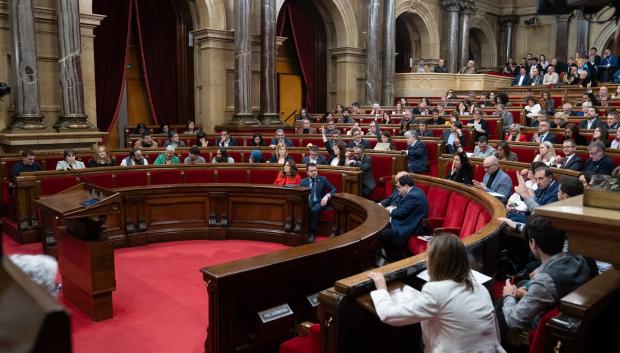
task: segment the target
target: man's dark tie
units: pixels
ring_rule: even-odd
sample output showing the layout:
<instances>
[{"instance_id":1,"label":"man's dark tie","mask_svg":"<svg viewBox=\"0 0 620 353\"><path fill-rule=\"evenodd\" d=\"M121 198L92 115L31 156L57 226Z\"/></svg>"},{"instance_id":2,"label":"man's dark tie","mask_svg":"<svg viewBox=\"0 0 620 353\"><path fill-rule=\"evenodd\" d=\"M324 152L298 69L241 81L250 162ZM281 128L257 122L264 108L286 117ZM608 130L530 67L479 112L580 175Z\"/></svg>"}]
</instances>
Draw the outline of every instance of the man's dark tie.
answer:
<instances>
[{"instance_id":1,"label":"man's dark tie","mask_svg":"<svg viewBox=\"0 0 620 353\"><path fill-rule=\"evenodd\" d=\"M310 179L311 185L311 193L309 196L309 200L312 202L317 202L316 189L316 179Z\"/></svg>"}]
</instances>

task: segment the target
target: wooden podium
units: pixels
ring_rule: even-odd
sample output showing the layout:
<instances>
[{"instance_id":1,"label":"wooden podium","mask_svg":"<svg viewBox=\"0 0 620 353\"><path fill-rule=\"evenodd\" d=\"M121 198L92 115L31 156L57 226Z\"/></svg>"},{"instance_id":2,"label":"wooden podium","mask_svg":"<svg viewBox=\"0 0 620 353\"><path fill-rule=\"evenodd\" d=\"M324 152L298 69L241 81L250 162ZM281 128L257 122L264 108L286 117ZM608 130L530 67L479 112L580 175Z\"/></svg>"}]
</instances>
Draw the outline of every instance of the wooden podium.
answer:
<instances>
[{"instance_id":1,"label":"wooden podium","mask_svg":"<svg viewBox=\"0 0 620 353\"><path fill-rule=\"evenodd\" d=\"M41 210L58 218L64 220L64 226L58 226L55 231L58 242L58 258L63 287L63 296L96 321L101 321L112 317L112 292L115 288L114 258L113 245L106 234L106 222L108 215L121 213L121 197L118 193L92 185L82 183L57 194L42 198L36 201Z\"/></svg>"}]
</instances>

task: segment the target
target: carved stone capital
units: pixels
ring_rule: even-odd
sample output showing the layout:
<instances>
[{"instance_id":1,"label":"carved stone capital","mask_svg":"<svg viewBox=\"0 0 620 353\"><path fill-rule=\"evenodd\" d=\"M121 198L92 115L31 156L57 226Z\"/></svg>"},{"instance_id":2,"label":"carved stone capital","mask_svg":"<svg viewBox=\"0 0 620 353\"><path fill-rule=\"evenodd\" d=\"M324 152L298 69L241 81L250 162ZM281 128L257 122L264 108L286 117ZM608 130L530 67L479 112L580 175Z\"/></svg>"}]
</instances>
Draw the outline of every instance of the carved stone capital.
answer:
<instances>
[{"instance_id":1,"label":"carved stone capital","mask_svg":"<svg viewBox=\"0 0 620 353\"><path fill-rule=\"evenodd\" d=\"M584 12L581 10L577 9L573 11L573 16L574 14L575 19L580 20L584 19Z\"/></svg>"},{"instance_id":2,"label":"carved stone capital","mask_svg":"<svg viewBox=\"0 0 620 353\"><path fill-rule=\"evenodd\" d=\"M559 22L568 22L570 19L572 15L573 14L564 14L560 15L555 15L556 21Z\"/></svg>"},{"instance_id":3,"label":"carved stone capital","mask_svg":"<svg viewBox=\"0 0 620 353\"><path fill-rule=\"evenodd\" d=\"M461 0L460 2L459 0L461 13L466 15L470 15L474 12L475 8L475 2L472 0Z\"/></svg>"},{"instance_id":4,"label":"carved stone capital","mask_svg":"<svg viewBox=\"0 0 620 353\"><path fill-rule=\"evenodd\" d=\"M460 8L460 2L462 1L456 0L442 0L441 5L449 12L458 12Z\"/></svg>"},{"instance_id":5,"label":"carved stone capital","mask_svg":"<svg viewBox=\"0 0 620 353\"><path fill-rule=\"evenodd\" d=\"M515 15L506 15L508 16L503 16L499 17L499 22L502 26L506 27L509 26L513 26L518 23L518 21L519 17Z\"/></svg>"}]
</instances>

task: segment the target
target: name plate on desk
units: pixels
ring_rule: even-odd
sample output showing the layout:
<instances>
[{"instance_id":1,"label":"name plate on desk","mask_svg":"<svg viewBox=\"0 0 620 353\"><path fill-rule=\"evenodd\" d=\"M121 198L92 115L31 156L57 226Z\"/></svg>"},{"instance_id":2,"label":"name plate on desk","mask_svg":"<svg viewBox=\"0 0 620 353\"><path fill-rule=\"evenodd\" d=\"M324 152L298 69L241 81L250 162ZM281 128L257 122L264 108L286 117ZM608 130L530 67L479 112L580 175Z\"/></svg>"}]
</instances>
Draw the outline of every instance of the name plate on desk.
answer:
<instances>
[{"instance_id":1,"label":"name plate on desk","mask_svg":"<svg viewBox=\"0 0 620 353\"><path fill-rule=\"evenodd\" d=\"M95 198L84 201L81 203L83 207L89 207L97 203L98 201L98 199L93 199Z\"/></svg>"},{"instance_id":2,"label":"name plate on desk","mask_svg":"<svg viewBox=\"0 0 620 353\"><path fill-rule=\"evenodd\" d=\"M283 317L294 314L292 310L288 304L282 304L282 305L265 310L257 313L263 323L265 323L276 320Z\"/></svg>"},{"instance_id":3,"label":"name plate on desk","mask_svg":"<svg viewBox=\"0 0 620 353\"><path fill-rule=\"evenodd\" d=\"M312 307L316 307L320 304L319 303L318 299L320 292L318 292L307 296L308 303L309 302Z\"/></svg>"}]
</instances>

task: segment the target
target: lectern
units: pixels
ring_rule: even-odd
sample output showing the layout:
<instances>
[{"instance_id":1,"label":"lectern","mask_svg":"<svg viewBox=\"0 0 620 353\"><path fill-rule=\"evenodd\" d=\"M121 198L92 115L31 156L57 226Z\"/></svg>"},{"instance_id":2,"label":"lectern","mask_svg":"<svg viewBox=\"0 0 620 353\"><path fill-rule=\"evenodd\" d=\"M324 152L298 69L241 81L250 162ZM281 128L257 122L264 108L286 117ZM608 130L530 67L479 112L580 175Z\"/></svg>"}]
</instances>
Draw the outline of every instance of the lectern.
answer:
<instances>
[{"instance_id":1,"label":"lectern","mask_svg":"<svg viewBox=\"0 0 620 353\"><path fill-rule=\"evenodd\" d=\"M69 301L96 321L101 321L112 317L112 292L115 288L113 243L105 232L107 217L112 214L117 214L121 212L121 199L120 194L90 184L82 183L57 194L39 199L37 203L41 210L64 221L64 226L59 226L54 230L58 243L58 258L63 287L63 296Z\"/></svg>"}]
</instances>

